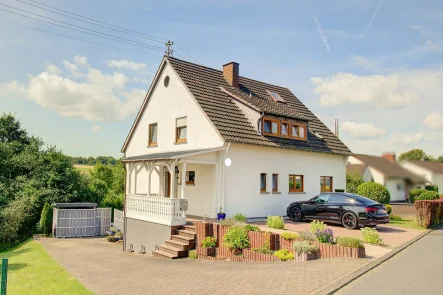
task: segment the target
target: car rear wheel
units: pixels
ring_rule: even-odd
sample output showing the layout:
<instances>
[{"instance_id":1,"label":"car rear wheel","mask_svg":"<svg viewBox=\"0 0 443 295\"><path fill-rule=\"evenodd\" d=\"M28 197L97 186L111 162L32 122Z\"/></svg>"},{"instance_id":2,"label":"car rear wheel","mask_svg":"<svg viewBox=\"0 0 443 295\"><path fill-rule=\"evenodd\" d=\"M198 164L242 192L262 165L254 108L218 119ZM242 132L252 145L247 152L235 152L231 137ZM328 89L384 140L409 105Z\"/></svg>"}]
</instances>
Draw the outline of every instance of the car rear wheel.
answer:
<instances>
[{"instance_id":1,"label":"car rear wheel","mask_svg":"<svg viewBox=\"0 0 443 295\"><path fill-rule=\"evenodd\" d=\"M350 229L356 229L358 226L358 222L357 217L354 213L348 212L346 212L342 217L342 224L345 228Z\"/></svg>"},{"instance_id":2,"label":"car rear wheel","mask_svg":"<svg viewBox=\"0 0 443 295\"><path fill-rule=\"evenodd\" d=\"M295 207L290 208L289 212L289 216L293 222L299 222L303 220L303 216L301 211L300 208L293 206Z\"/></svg>"}]
</instances>

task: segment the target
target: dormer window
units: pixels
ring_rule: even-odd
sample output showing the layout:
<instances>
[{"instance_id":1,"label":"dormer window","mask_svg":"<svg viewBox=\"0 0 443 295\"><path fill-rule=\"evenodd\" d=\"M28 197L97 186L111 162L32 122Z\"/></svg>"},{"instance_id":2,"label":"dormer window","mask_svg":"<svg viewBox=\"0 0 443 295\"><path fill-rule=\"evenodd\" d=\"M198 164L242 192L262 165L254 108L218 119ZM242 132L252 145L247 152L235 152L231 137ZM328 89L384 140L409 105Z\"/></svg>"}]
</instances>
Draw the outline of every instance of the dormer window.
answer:
<instances>
[{"instance_id":1,"label":"dormer window","mask_svg":"<svg viewBox=\"0 0 443 295\"><path fill-rule=\"evenodd\" d=\"M306 125L304 124L295 124L295 122L292 126L292 132L291 137L295 139L302 140L306 140Z\"/></svg>"},{"instance_id":2,"label":"dormer window","mask_svg":"<svg viewBox=\"0 0 443 295\"><path fill-rule=\"evenodd\" d=\"M263 133L264 135L275 136L279 136L280 121L276 119L266 118L264 118L263 121Z\"/></svg>"},{"instance_id":3,"label":"dormer window","mask_svg":"<svg viewBox=\"0 0 443 295\"><path fill-rule=\"evenodd\" d=\"M267 90L267 91L271 97L275 102L285 103L285 101L281 98L279 94L273 91L271 91Z\"/></svg>"},{"instance_id":4,"label":"dormer window","mask_svg":"<svg viewBox=\"0 0 443 295\"><path fill-rule=\"evenodd\" d=\"M290 122L284 121L282 121L281 124L281 137L284 138L289 138L290 136Z\"/></svg>"}]
</instances>

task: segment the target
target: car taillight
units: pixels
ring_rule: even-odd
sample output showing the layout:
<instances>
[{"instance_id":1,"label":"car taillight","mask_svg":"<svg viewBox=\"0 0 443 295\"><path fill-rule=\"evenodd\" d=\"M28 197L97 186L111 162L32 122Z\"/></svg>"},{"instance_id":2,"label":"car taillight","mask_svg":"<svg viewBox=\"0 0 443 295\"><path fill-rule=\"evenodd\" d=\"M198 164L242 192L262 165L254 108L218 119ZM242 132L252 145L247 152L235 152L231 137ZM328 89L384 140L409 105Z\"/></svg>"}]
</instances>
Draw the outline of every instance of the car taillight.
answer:
<instances>
[{"instance_id":1,"label":"car taillight","mask_svg":"<svg viewBox=\"0 0 443 295\"><path fill-rule=\"evenodd\" d=\"M377 208L374 208L369 207L365 208L366 213L370 213L375 214L377 212Z\"/></svg>"}]
</instances>

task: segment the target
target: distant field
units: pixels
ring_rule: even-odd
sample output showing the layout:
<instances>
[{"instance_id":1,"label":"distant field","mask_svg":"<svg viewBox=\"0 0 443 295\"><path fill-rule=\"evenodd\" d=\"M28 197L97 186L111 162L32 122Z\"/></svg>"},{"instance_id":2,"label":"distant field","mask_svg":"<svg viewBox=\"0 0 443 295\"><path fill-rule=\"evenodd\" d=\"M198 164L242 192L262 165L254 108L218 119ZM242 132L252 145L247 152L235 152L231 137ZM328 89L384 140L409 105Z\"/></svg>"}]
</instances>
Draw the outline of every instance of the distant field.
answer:
<instances>
[{"instance_id":1,"label":"distant field","mask_svg":"<svg viewBox=\"0 0 443 295\"><path fill-rule=\"evenodd\" d=\"M90 172L90 170L92 170L94 166L88 165L82 165L77 164L73 165L75 168L79 169L81 173L89 174Z\"/></svg>"}]
</instances>

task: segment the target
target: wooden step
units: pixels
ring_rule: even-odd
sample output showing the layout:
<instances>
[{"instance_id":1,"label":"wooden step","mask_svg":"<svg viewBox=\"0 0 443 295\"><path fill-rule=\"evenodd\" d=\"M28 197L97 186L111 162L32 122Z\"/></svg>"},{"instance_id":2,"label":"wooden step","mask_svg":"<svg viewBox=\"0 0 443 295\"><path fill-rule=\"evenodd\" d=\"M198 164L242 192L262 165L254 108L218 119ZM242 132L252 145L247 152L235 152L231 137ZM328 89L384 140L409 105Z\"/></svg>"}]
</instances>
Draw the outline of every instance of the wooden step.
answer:
<instances>
[{"instance_id":1,"label":"wooden step","mask_svg":"<svg viewBox=\"0 0 443 295\"><path fill-rule=\"evenodd\" d=\"M175 255L178 257L184 257L185 255L185 251L181 250L178 249L172 246L166 245L161 245L160 247L159 245L159 250L165 252Z\"/></svg>"},{"instance_id":2,"label":"wooden step","mask_svg":"<svg viewBox=\"0 0 443 295\"><path fill-rule=\"evenodd\" d=\"M166 252L161 250L156 250L152 252L153 256L163 257L164 258L175 259L180 258L177 255L169 253L170 252Z\"/></svg>"},{"instance_id":3,"label":"wooden step","mask_svg":"<svg viewBox=\"0 0 443 295\"><path fill-rule=\"evenodd\" d=\"M188 244L189 248L189 249L193 249L195 246L195 240L192 238L181 235L172 235L171 238L171 240L177 241Z\"/></svg>"},{"instance_id":4,"label":"wooden step","mask_svg":"<svg viewBox=\"0 0 443 295\"><path fill-rule=\"evenodd\" d=\"M191 239L195 239L195 232L186 230L178 230L177 233L178 231L179 235L191 238Z\"/></svg>"},{"instance_id":5,"label":"wooden step","mask_svg":"<svg viewBox=\"0 0 443 295\"><path fill-rule=\"evenodd\" d=\"M165 240L165 245L172 246L170 247L174 247L178 250L182 251L186 251L190 249L189 244L189 242L183 242L175 240L167 240L166 242Z\"/></svg>"},{"instance_id":6,"label":"wooden step","mask_svg":"<svg viewBox=\"0 0 443 295\"><path fill-rule=\"evenodd\" d=\"M195 225L184 225L184 229L188 231L191 231L195 233L195 229L196 229Z\"/></svg>"}]
</instances>

